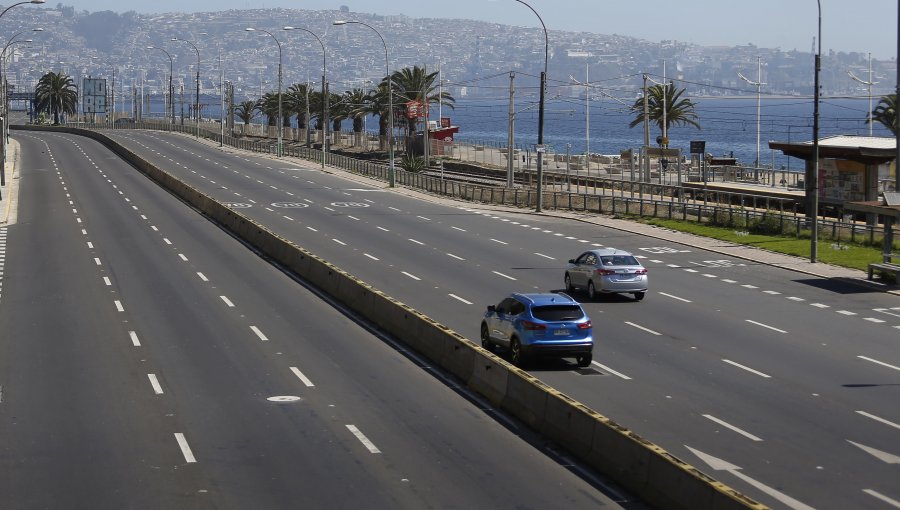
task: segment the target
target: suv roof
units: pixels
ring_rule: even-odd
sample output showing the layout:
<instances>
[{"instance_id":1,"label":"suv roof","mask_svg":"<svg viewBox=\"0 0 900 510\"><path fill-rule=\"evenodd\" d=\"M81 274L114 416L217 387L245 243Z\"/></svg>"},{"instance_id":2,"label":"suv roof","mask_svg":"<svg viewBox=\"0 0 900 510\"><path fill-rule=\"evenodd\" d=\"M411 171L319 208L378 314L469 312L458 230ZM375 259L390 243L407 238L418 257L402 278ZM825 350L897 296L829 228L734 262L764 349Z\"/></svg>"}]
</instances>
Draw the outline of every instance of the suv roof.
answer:
<instances>
[{"instance_id":1,"label":"suv roof","mask_svg":"<svg viewBox=\"0 0 900 510\"><path fill-rule=\"evenodd\" d=\"M541 306L559 304L579 304L573 298L564 293L513 293L513 296L522 301L530 303L536 306Z\"/></svg>"}]
</instances>

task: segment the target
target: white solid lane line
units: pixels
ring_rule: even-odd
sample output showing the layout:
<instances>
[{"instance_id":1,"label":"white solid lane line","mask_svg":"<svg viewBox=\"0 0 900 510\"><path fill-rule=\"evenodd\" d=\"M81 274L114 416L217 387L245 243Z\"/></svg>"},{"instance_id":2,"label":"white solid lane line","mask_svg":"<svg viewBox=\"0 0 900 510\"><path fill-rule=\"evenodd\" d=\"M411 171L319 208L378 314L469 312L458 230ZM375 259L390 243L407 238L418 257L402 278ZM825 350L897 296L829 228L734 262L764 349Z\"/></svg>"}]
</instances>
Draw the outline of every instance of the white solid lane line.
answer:
<instances>
[{"instance_id":1,"label":"white solid lane line","mask_svg":"<svg viewBox=\"0 0 900 510\"><path fill-rule=\"evenodd\" d=\"M257 326L250 326L250 328L257 336L261 341L268 341L268 339L261 331Z\"/></svg>"},{"instance_id":2,"label":"white solid lane line","mask_svg":"<svg viewBox=\"0 0 900 510\"><path fill-rule=\"evenodd\" d=\"M780 333L785 334L788 332L759 322L748 319L745 320L745 321L752 324L772 330Z\"/></svg>"},{"instance_id":3,"label":"white solid lane line","mask_svg":"<svg viewBox=\"0 0 900 510\"><path fill-rule=\"evenodd\" d=\"M729 364L765 378L771 378L771 376L762 372L753 369L735 362L727 359L722 359L722 361Z\"/></svg>"},{"instance_id":4,"label":"white solid lane line","mask_svg":"<svg viewBox=\"0 0 900 510\"><path fill-rule=\"evenodd\" d=\"M225 296L223 295L219 297L223 300L228 307L234 307L235 305Z\"/></svg>"},{"instance_id":5,"label":"white solid lane line","mask_svg":"<svg viewBox=\"0 0 900 510\"><path fill-rule=\"evenodd\" d=\"M762 439L739 428L728 423L713 416L708 414L701 415L702 416L722 426L727 428L752 440L753 441L763 441Z\"/></svg>"},{"instance_id":6,"label":"white solid lane line","mask_svg":"<svg viewBox=\"0 0 900 510\"><path fill-rule=\"evenodd\" d=\"M900 371L900 367L893 365L864 356L860 355L859 354L858 358L889 368L899 371Z\"/></svg>"},{"instance_id":7,"label":"white solid lane line","mask_svg":"<svg viewBox=\"0 0 900 510\"><path fill-rule=\"evenodd\" d=\"M179 446L187 463L195 463L197 462L187 442L183 433L175 433L174 435Z\"/></svg>"},{"instance_id":8,"label":"white solid lane line","mask_svg":"<svg viewBox=\"0 0 900 510\"><path fill-rule=\"evenodd\" d=\"M659 294L664 296L684 302L689 303L693 302L690 300L675 296L667 293L661 292L659 292Z\"/></svg>"},{"instance_id":9,"label":"white solid lane line","mask_svg":"<svg viewBox=\"0 0 900 510\"><path fill-rule=\"evenodd\" d=\"M371 453L376 454L382 452L355 426L347 423L346 427Z\"/></svg>"},{"instance_id":10,"label":"white solid lane line","mask_svg":"<svg viewBox=\"0 0 900 510\"><path fill-rule=\"evenodd\" d=\"M864 489L863 492L868 494L894 507L895 508L900 509L900 501L895 500L887 496L883 495L872 489Z\"/></svg>"},{"instance_id":11,"label":"white solid lane line","mask_svg":"<svg viewBox=\"0 0 900 510\"><path fill-rule=\"evenodd\" d=\"M610 368L606 366L595 361L592 361L592 364L607 372L612 374L625 380L631 380L632 378Z\"/></svg>"},{"instance_id":12,"label":"white solid lane line","mask_svg":"<svg viewBox=\"0 0 900 510\"><path fill-rule=\"evenodd\" d=\"M455 299L463 303L468 305L472 305L473 303L460 297L456 295L451 293L452 294L448 294L451 298Z\"/></svg>"},{"instance_id":13,"label":"white solid lane line","mask_svg":"<svg viewBox=\"0 0 900 510\"><path fill-rule=\"evenodd\" d=\"M129 335L134 347L140 347L141 345L137 335L135 331L129 331Z\"/></svg>"},{"instance_id":14,"label":"white solid lane line","mask_svg":"<svg viewBox=\"0 0 900 510\"><path fill-rule=\"evenodd\" d=\"M627 324L633 327L644 331L656 336L661 336L662 334L660 333L644 327L628 321L624 323Z\"/></svg>"},{"instance_id":15,"label":"white solid lane line","mask_svg":"<svg viewBox=\"0 0 900 510\"><path fill-rule=\"evenodd\" d=\"M156 375L154 374L147 374L155 394L159 395L163 394L163 390L160 384Z\"/></svg>"},{"instance_id":16,"label":"white solid lane line","mask_svg":"<svg viewBox=\"0 0 900 510\"><path fill-rule=\"evenodd\" d=\"M291 371L301 380L306 387L315 387L311 380L304 375L297 367L290 367Z\"/></svg>"}]
</instances>

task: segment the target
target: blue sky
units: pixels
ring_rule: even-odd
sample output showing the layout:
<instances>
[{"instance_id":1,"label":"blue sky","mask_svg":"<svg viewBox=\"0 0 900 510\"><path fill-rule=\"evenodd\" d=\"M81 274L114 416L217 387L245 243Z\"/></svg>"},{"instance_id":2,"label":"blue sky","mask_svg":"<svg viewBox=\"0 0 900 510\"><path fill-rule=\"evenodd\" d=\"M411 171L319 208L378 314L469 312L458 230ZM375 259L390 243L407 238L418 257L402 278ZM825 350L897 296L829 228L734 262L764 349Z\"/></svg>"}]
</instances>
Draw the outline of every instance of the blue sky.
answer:
<instances>
[{"instance_id":1,"label":"blue sky","mask_svg":"<svg viewBox=\"0 0 900 510\"><path fill-rule=\"evenodd\" d=\"M653 41L673 39L707 45L734 45L752 43L758 46L809 51L817 31L817 0L642 0L638 2L599 0L527 0L541 16L549 29L583 31L634 36ZM457 18L475 19L517 25L536 26L538 20L527 7L512 0L171 0L79 0L61 2L90 12L99 10L153 12L194 11L280 7L303 9L335 9L346 4L352 11L382 14L404 14L414 17ZM891 59L897 54L897 0L820 0L822 5L823 52L826 56L829 50L871 52L876 59ZM48 0L48 5L56 5L57 0Z\"/></svg>"}]
</instances>

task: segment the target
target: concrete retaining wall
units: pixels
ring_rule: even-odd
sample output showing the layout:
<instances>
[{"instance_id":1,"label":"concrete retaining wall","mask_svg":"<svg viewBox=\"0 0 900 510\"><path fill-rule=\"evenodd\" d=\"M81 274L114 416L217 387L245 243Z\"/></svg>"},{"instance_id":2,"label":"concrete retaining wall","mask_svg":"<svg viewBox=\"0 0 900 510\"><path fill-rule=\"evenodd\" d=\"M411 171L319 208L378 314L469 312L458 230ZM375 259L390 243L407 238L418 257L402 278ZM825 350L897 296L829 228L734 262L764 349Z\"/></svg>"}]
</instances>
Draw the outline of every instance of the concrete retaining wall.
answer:
<instances>
[{"instance_id":1,"label":"concrete retaining wall","mask_svg":"<svg viewBox=\"0 0 900 510\"><path fill-rule=\"evenodd\" d=\"M82 129L21 126L20 129L65 132L89 137L101 142L170 192L228 230L233 234L391 335L402 341L460 379L495 405L526 423L583 461L655 507L668 509L701 510L763 509L768 508L709 477L660 448L593 410L557 391L446 327L260 225L216 201L162 170L100 133Z\"/></svg>"}]
</instances>

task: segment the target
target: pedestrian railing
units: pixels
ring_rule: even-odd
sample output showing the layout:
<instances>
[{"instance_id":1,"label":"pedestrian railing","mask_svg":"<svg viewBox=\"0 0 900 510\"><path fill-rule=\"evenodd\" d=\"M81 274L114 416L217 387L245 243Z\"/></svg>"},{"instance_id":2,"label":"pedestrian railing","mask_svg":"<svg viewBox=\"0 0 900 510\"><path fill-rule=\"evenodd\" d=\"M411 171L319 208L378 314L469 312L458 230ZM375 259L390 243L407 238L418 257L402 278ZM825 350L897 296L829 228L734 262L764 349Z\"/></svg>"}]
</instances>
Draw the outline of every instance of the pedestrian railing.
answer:
<instances>
[{"instance_id":1,"label":"pedestrian railing","mask_svg":"<svg viewBox=\"0 0 900 510\"><path fill-rule=\"evenodd\" d=\"M798 211L795 200L767 196L692 188L682 186L545 171L545 186L541 202L542 208L620 216L649 217L690 221L774 235L807 235L811 226L811 219ZM533 187L508 188L500 185L476 184L407 171L395 166L394 175L396 184L422 190L426 192L476 202L524 208L537 208L537 194ZM857 222L819 218L819 236L842 242L882 243L884 232L883 226ZM368 177L384 181L389 180L391 169L384 163L354 158L327 152L326 164ZM252 140L226 135L201 128L199 136L236 148L266 154L277 154L276 140ZM197 136L197 126L152 122L118 123L114 129L138 129L177 132ZM284 147L284 155L321 163L322 150L303 146ZM80 124L73 126L89 129L110 129L109 124ZM536 173L527 170L520 173L533 180ZM574 185L576 192L568 190Z\"/></svg>"}]
</instances>

